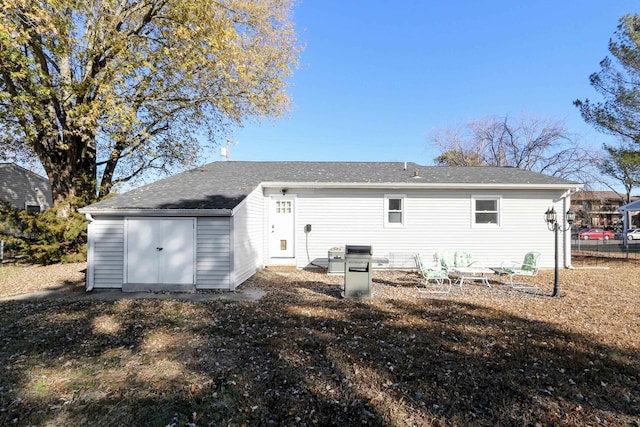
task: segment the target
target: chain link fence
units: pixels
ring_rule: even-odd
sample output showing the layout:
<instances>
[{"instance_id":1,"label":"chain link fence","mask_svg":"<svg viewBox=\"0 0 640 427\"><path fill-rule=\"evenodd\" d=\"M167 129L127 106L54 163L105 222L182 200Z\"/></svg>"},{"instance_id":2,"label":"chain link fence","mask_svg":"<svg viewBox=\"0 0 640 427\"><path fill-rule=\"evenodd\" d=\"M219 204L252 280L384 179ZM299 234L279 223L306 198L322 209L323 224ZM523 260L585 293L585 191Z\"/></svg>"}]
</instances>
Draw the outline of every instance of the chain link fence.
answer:
<instances>
[{"instance_id":1,"label":"chain link fence","mask_svg":"<svg viewBox=\"0 0 640 427\"><path fill-rule=\"evenodd\" d=\"M572 254L606 258L620 258L634 260L640 260L640 241L624 241L619 239L599 240L581 240L577 238L572 238Z\"/></svg>"}]
</instances>

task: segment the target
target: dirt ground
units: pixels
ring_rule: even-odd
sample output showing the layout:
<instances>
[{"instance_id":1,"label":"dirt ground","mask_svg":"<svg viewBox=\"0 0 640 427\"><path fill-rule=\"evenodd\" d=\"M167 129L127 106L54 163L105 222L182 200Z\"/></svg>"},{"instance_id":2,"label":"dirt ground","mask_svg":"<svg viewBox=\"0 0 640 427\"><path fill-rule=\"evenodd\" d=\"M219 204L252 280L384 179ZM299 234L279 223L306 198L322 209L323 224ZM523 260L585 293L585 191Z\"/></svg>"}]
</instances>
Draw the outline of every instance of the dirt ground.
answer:
<instances>
[{"instance_id":1,"label":"dirt ground","mask_svg":"<svg viewBox=\"0 0 640 427\"><path fill-rule=\"evenodd\" d=\"M560 271L562 298L551 298L554 270L544 270L529 282L537 288L516 290L492 280L490 288L478 283L455 286L449 295L420 295L415 288L421 281L416 272L375 271L373 279L373 299L342 299L343 278L320 271L263 270L241 285L237 292L261 291L261 299L231 301L218 298L219 293L193 302L172 294L160 301L118 293L115 300L97 292L85 300L83 264L0 267L0 403L0 425L56 425L269 426L359 425L388 426L547 426L621 426L640 425L640 279L640 263L582 257L575 259L574 269Z\"/></svg>"},{"instance_id":2,"label":"dirt ground","mask_svg":"<svg viewBox=\"0 0 640 427\"><path fill-rule=\"evenodd\" d=\"M86 263L70 263L68 264L40 265L22 264L7 264L0 266L0 296L7 297L37 292L57 290L69 292L84 292L85 280Z\"/></svg>"}]
</instances>

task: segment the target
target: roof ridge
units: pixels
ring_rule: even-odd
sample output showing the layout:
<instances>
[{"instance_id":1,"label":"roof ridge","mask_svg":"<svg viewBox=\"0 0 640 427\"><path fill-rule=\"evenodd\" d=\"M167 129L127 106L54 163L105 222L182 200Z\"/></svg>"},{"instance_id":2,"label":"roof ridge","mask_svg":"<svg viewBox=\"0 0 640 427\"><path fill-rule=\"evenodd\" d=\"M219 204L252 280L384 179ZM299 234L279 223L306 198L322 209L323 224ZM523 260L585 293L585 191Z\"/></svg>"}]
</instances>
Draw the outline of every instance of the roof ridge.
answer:
<instances>
[{"instance_id":1,"label":"roof ridge","mask_svg":"<svg viewBox=\"0 0 640 427\"><path fill-rule=\"evenodd\" d=\"M49 180L48 178L28 169L14 162L0 162L0 166L12 166L18 169L34 176L48 182L49 184Z\"/></svg>"},{"instance_id":2,"label":"roof ridge","mask_svg":"<svg viewBox=\"0 0 640 427\"><path fill-rule=\"evenodd\" d=\"M160 180L96 203L91 207L111 209L233 209L261 184L288 186L311 184L320 187L334 188L360 186L368 188L426 188L430 186L434 188L454 187L459 188L496 188L496 186L529 188L538 189L542 187L573 188L581 184L564 179L510 167L456 167L420 165L414 162L306 161L226 161L222 160L208 163L199 167Z\"/></svg>"}]
</instances>

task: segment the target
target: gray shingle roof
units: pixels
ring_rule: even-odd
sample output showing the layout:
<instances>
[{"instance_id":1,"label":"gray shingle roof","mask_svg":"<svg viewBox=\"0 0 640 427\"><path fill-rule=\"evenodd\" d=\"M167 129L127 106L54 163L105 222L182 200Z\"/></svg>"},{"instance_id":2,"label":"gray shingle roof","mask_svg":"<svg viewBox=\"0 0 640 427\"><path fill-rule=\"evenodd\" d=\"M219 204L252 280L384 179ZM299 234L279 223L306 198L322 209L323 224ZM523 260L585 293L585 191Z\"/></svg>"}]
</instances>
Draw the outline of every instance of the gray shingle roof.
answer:
<instances>
[{"instance_id":1,"label":"gray shingle roof","mask_svg":"<svg viewBox=\"0 0 640 427\"><path fill-rule=\"evenodd\" d=\"M26 204L40 206L43 210L53 206L51 188L48 179L12 163L0 163L0 200L7 202L14 208L19 209L25 209Z\"/></svg>"},{"instance_id":2,"label":"gray shingle roof","mask_svg":"<svg viewBox=\"0 0 640 427\"><path fill-rule=\"evenodd\" d=\"M580 185L575 182L514 168L423 166L413 163L392 162L261 162L221 161L207 164L88 206L85 210L124 209L232 209L261 183L279 183L293 185L297 183L350 185L375 184L391 184L408 188L421 186L449 184L453 186L476 185L519 185L535 187L554 186L570 188Z\"/></svg>"}]
</instances>

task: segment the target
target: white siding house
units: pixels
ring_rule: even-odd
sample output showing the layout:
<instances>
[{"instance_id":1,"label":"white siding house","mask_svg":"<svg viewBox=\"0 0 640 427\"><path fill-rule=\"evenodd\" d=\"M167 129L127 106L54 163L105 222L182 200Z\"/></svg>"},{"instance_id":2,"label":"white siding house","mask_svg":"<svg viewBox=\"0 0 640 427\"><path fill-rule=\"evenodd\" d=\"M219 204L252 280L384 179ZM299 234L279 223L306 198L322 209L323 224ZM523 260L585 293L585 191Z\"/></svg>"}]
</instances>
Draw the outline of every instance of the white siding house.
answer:
<instances>
[{"instance_id":1,"label":"white siding house","mask_svg":"<svg viewBox=\"0 0 640 427\"><path fill-rule=\"evenodd\" d=\"M265 202L261 187L257 187L234 211L233 222L233 269L233 279L231 283L240 284L257 272L264 264L264 210Z\"/></svg>"},{"instance_id":2,"label":"white siding house","mask_svg":"<svg viewBox=\"0 0 640 427\"><path fill-rule=\"evenodd\" d=\"M487 266L499 266L503 260L519 260L528 251L541 251L540 267L552 267L554 263L554 239L544 220L544 211L553 206L559 213L569 210L571 193L580 187L579 183L512 168L468 168L426 167L411 163L235 162L215 162L92 205L82 210L90 220L87 288L111 288L191 291L197 289L234 289L261 268L271 265L283 265L301 268L327 265L328 251L338 245L371 245L381 268L414 268L413 253L464 250ZM570 236L567 232L562 239L561 258L564 266L570 266Z\"/></svg>"},{"instance_id":3,"label":"white siding house","mask_svg":"<svg viewBox=\"0 0 640 427\"><path fill-rule=\"evenodd\" d=\"M534 250L542 253L541 266L552 266L554 261L553 234L549 232L544 221L544 213L548 207L555 206L556 211L563 212L569 208L560 196L563 192L547 191L524 192L520 190L463 191L441 190L405 190L398 192L367 190L354 190L347 192L338 189L312 192L301 190L296 199L297 223L295 265L301 268L318 259L327 258L327 248L349 244L372 245L375 257L389 259L389 267L414 267L413 253L426 252L465 250L470 252L487 266L499 266L503 260L520 259L526 252ZM497 200L499 223L486 224L474 222L474 205L478 199ZM404 201L402 224L385 224L385 218L388 213L384 203L386 197L399 197ZM570 264L569 237L566 233L566 265ZM311 232L304 233L305 224L311 224Z\"/></svg>"}]
</instances>

